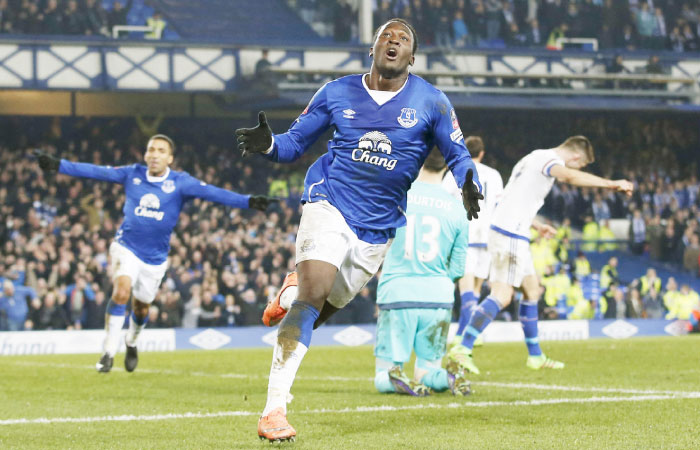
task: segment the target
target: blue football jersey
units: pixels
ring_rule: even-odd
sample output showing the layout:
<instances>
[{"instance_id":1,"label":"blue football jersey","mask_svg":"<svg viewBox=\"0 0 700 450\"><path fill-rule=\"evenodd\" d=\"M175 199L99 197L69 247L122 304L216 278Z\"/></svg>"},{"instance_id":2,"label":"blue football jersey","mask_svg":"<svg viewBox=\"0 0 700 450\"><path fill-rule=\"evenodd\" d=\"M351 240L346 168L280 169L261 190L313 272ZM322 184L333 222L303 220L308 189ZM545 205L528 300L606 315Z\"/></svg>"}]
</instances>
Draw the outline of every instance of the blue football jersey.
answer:
<instances>
[{"instance_id":1,"label":"blue football jersey","mask_svg":"<svg viewBox=\"0 0 700 450\"><path fill-rule=\"evenodd\" d=\"M371 96L362 81L363 75L351 75L327 83L314 96L310 103L286 133L274 136L274 145L267 157L275 161L288 162L298 159L327 128L334 127L334 134L328 145L328 153L310 168L305 181L304 202L327 200L339 210L353 230L376 230L380 233L357 236L372 243L383 242L393 235L395 229L405 224L406 193L432 147L437 144L460 187L464 184L467 169L473 169L474 179L478 183L477 173L465 144L454 109L445 95L420 77L410 74L403 88L389 101L380 106Z\"/></svg>"},{"instance_id":2,"label":"blue football jersey","mask_svg":"<svg viewBox=\"0 0 700 450\"><path fill-rule=\"evenodd\" d=\"M124 219L116 235L115 240L130 250L144 262L155 265L163 263L167 258L171 233L175 226L184 203L193 198L199 198L239 208L248 208L250 196L237 193L206 184L185 172L169 170L162 177L154 177L147 174L147 167L140 164L118 167L99 166L86 163L78 163L61 160L58 173L123 184L126 196L126 200L123 209Z\"/></svg>"},{"instance_id":3,"label":"blue football jersey","mask_svg":"<svg viewBox=\"0 0 700 450\"><path fill-rule=\"evenodd\" d=\"M414 182L408 193L407 225L397 230L396 236L385 258L378 286L377 303L381 309L416 308L451 308L454 300L454 281L464 275L465 261L468 245L468 222L466 212L462 204L440 185Z\"/></svg>"}]
</instances>

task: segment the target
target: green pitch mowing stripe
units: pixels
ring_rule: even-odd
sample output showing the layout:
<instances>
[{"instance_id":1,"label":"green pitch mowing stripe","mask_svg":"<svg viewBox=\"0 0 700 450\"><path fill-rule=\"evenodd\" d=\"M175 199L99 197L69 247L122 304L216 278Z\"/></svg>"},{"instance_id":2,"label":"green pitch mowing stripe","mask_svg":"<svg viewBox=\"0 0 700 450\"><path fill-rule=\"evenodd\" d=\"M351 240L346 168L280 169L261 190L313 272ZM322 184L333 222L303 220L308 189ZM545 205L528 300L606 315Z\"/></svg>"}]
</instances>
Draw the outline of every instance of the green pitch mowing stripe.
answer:
<instances>
[{"instance_id":1,"label":"green pitch mowing stripe","mask_svg":"<svg viewBox=\"0 0 700 450\"><path fill-rule=\"evenodd\" d=\"M295 399L289 406L289 420L299 433L294 449L519 448L698 448L697 425L700 414L700 355L700 339L693 337L543 343L546 354L567 363L563 371L531 371L525 367L526 352L523 344L489 344L475 351L475 359L484 373L473 378L475 394L461 399L445 393L423 398L378 394L373 387L374 359L370 348L311 347L292 389ZM270 445L257 441L256 422L265 402L272 349L144 353L134 374L119 370L99 375L92 368L99 355L71 355L0 357L0 449L70 449L179 449L266 448ZM122 367L123 354L116 356L115 367Z\"/></svg>"}]
</instances>

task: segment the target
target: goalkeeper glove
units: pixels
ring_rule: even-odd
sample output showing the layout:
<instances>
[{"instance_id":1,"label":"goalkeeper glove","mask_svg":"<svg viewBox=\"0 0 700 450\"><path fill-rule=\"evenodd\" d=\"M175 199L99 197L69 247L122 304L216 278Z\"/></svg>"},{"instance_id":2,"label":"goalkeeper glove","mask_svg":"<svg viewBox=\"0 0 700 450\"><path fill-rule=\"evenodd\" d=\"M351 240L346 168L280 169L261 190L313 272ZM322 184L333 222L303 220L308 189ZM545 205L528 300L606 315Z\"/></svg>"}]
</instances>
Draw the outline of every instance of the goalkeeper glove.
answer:
<instances>
[{"instance_id":1,"label":"goalkeeper glove","mask_svg":"<svg viewBox=\"0 0 700 450\"><path fill-rule=\"evenodd\" d=\"M478 218L478 213L480 210L479 203L477 203L485 197L479 192L478 186L473 181L473 170L469 169L466 175L466 179L462 189L463 204L469 220Z\"/></svg>"},{"instance_id":2,"label":"goalkeeper glove","mask_svg":"<svg viewBox=\"0 0 700 450\"><path fill-rule=\"evenodd\" d=\"M259 123L256 127L250 128L241 128L236 130L235 133L237 137L238 147L242 152L243 157L253 153L265 153L272 145L272 131L267 122L266 116L264 112L260 110L258 118Z\"/></svg>"},{"instance_id":3,"label":"goalkeeper glove","mask_svg":"<svg viewBox=\"0 0 700 450\"><path fill-rule=\"evenodd\" d=\"M53 156L42 150L37 149L34 150L34 154L38 161L40 167L44 172L48 174L52 174L58 171L60 164L60 159L56 158Z\"/></svg>"},{"instance_id":4,"label":"goalkeeper glove","mask_svg":"<svg viewBox=\"0 0 700 450\"><path fill-rule=\"evenodd\" d=\"M249 208L254 209L261 211L265 211L269 205L274 204L279 202L280 199L263 196L251 196L249 200Z\"/></svg>"}]
</instances>

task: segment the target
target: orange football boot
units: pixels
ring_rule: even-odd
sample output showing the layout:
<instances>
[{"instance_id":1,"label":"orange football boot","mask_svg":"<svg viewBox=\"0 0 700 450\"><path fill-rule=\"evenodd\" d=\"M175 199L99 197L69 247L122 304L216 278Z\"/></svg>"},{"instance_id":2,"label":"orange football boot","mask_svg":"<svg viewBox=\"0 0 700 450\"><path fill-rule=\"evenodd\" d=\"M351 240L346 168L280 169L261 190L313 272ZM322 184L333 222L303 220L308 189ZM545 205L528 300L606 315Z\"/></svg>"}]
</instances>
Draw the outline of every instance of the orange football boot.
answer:
<instances>
[{"instance_id":1,"label":"orange football boot","mask_svg":"<svg viewBox=\"0 0 700 450\"><path fill-rule=\"evenodd\" d=\"M294 428L287 422L285 411L281 407L273 410L266 416L260 417L258 424L258 435L261 440L267 439L271 442L279 442L288 441L292 442L295 440L296 432Z\"/></svg>"},{"instance_id":2,"label":"orange football boot","mask_svg":"<svg viewBox=\"0 0 700 450\"><path fill-rule=\"evenodd\" d=\"M276 325L283 319L287 312L280 304L280 299L285 290L290 287L298 285L297 274L295 271L288 274L285 278L282 286L275 299L267 304L262 317L262 322L267 326L271 327Z\"/></svg>"}]
</instances>

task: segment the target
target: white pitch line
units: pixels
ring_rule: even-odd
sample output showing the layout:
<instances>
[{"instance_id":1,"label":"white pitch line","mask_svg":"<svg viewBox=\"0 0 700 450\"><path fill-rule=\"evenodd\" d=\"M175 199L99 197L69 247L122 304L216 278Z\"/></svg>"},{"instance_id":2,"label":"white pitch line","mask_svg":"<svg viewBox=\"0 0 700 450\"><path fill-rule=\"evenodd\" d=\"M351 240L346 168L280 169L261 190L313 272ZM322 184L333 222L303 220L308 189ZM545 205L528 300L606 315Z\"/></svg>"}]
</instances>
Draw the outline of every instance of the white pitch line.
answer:
<instances>
[{"instance_id":1,"label":"white pitch line","mask_svg":"<svg viewBox=\"0 0 700 450\"><path fill-rule=\"evenodd\" d=\"M679 395L693 398L700 395L700 391L689 391L657 390L604 387L572 386L539 384L516 382L497 382L474 380L472 386L482 386L499 387L515 389L524 389L554 391L631 394L642 395ZM266 379L268 375L257 375L234 373L226 373L220 374L197 371L193 372L164 369L137 369L141 373L161 375L195 376L204 377L213 377L243 379ZM302 375L295 378L299 380L330 381L365 382L373 381L375 377L307 376ZM48 367L54 367L87 370L95 370L93 365L74 365L62 363L46 363L23 361L11 362L17 365ZM112 371L124 371L124 368L114 367Z\"/></svg>"},{"instance_id":2,"label":"white pitch line","mask_svg":"<svg viewBox=\"0 0 700 450\"><path fill-rule=\"evenodd\" d=\"M514 401L491 401L438 404L432 403L400 406L384 405L337 409L320 409L291 411L292 414L344 414L382 412L391 412L428 409L441 409L448 408L453 409L510 406L534 406L566 404L655 401L681 399L700 398L700 394L696 396L682 395L645 395L633 397L604 397L541 399ZM64 423L124 422L139 421L155 421L181 419L199 419L225 417L250 416L258 416L260 412L244 411L223 411L210 413L192 412L177 414L101 416L89 417L71 417L39 418L31 419L25 418L0 420L0 426Z\"/></svg>"},{"instance_id":3,"label":"white pitch line","mask_svg":"<svg viewBox=\"0 0 700 450\"><path fill-rule=\"evenodd\" d=\"M696 391L651 390L643 390L623 388L588 387L570 386L523 383L512 382L510 383L503 382L475 381L473 385L500 387L519 389L548 390L553 391L585 392L612 393L649 395L683 395L693 397L700 396L700 392Z\"/></svg>"}]
</instances>

